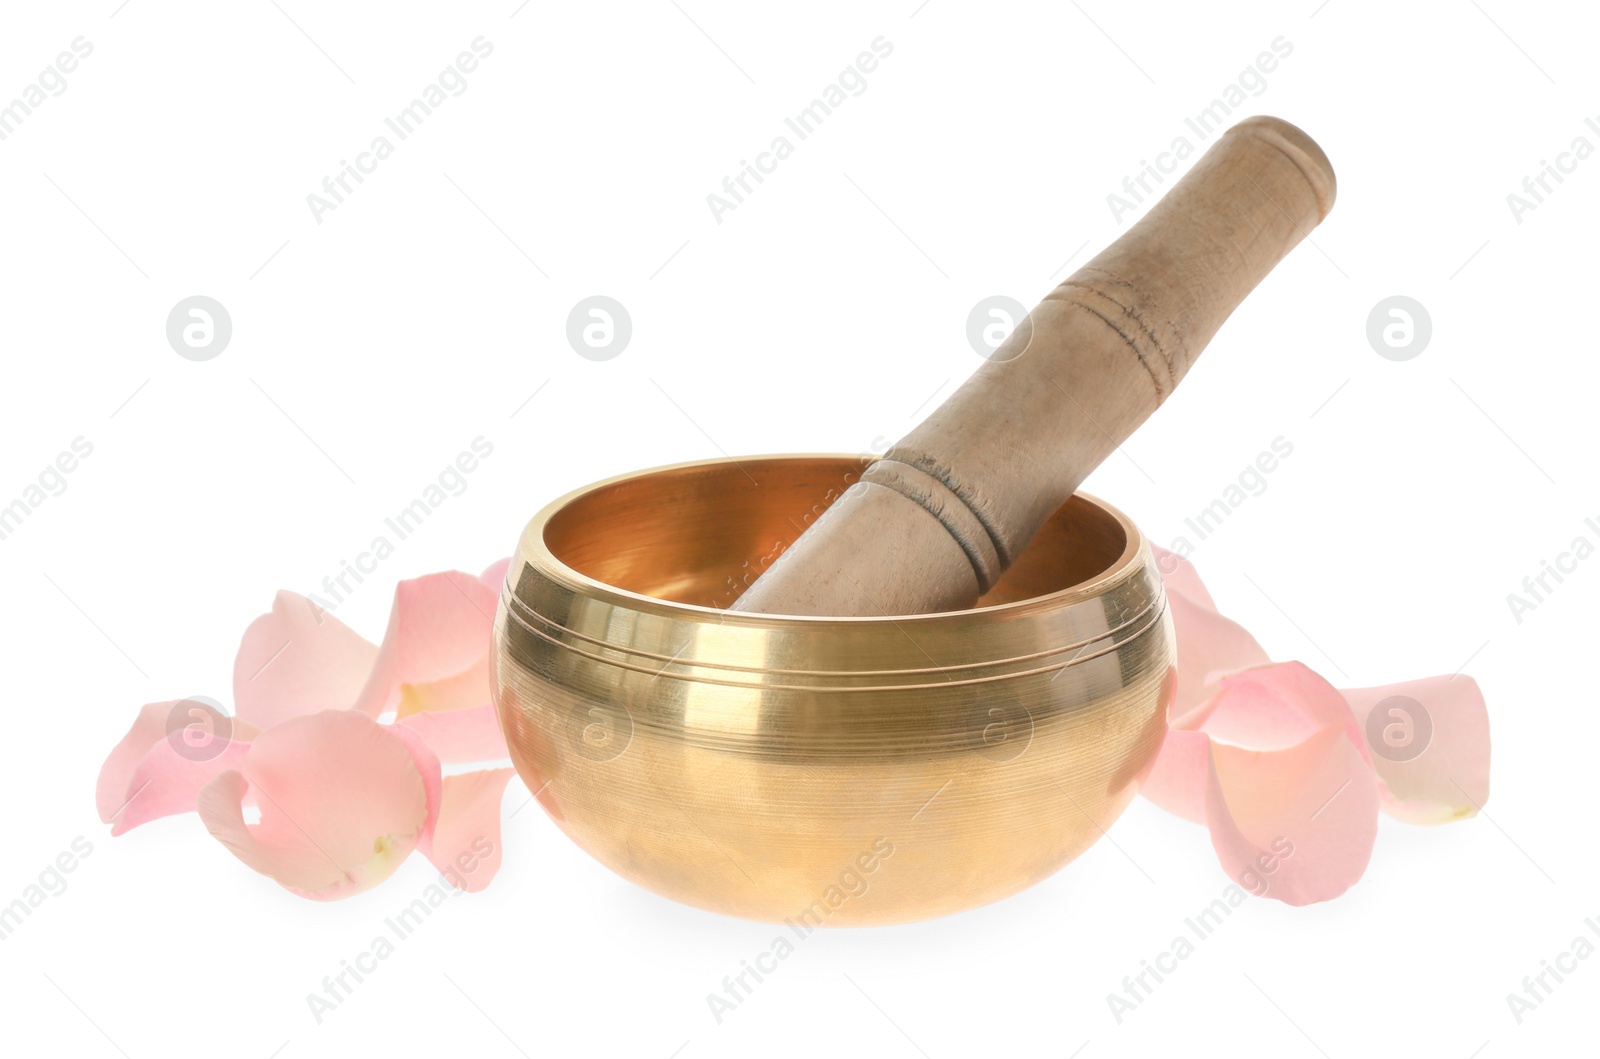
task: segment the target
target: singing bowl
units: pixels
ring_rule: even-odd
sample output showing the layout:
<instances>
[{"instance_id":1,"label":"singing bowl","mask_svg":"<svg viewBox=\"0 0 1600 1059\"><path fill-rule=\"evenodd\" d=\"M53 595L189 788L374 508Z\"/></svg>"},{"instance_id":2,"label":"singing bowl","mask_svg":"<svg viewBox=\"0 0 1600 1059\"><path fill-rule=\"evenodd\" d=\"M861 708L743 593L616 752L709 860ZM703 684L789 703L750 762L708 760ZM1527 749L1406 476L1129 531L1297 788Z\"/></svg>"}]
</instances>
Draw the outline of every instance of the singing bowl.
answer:
<instances>
[{"instance_id":1,"label":"singing bowl","mask_svg":"<svg viewBox=\"0 0 1600 1059\"><path fill-rule=\"evenodd\" d=\"M576 843L620 876L675 901L743 918L790 923L798 929L924 920L992 902L1048 877L1097 840L1128 803L1164 731L1174 663L1170 618L1151 552L1133 524L1113 507L1079 493L1057 511L1018 560L973 610L896 617L826 618L731 612L723 609L817 517L845 494L870 458L801 454L688 463L627 474L581 488L549 504L526 526L502 591L495 627L494 696L512 760L550 818Z\"/></svg>"}]
</instances>

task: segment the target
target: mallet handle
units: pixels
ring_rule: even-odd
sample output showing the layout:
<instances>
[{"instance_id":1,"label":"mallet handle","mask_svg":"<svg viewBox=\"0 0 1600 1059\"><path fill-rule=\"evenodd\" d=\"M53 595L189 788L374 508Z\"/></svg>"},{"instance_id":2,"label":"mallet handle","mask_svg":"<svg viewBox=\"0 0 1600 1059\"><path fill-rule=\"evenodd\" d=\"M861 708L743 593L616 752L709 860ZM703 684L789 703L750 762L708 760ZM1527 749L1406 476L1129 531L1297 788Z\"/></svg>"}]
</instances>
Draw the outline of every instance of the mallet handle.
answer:
<instances>
[{"instance_id":1,"label":"mallet handle","mask_svg":"<svg viewBox=\"0 0 1600 1059\"><path fill-rule=\"evenodd\" d=\"M733 605L741 611L842 616L923 613L969 607L999 577L1053 511L1168 397L1223 322L1267 273L1327 215L1335 198L1335 176L1323 151L1301 130L1279 119L1255 116L1231 127L1140 221L1047 296L967 382L865 472Z\"/></svg>"}]
</instances>

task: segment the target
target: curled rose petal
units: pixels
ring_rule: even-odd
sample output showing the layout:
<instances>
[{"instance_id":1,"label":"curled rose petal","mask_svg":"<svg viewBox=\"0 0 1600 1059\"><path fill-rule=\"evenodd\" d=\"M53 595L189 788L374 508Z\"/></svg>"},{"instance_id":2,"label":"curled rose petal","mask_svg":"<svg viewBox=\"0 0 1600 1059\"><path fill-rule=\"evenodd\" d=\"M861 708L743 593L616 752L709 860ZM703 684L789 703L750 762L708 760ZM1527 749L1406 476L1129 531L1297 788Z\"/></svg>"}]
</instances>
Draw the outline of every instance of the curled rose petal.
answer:
<instances>
[{"instance_id":1,"label":"curled rose petal","mask_svg":"<svg viewBox=\"0 0 1600 1059\"><path fill-rule=\"evenodd\" d=\"M131 790L130 782L136 769L152 747L165 738L168 718L182 699L143 705L129 730L108 755L99 773L96 789L96 807L102 822L110 824L127 803Z\"/></svg>"},{"instance_id":2,"label":"curled rose petal","mask_svg":"<svg viewBox=\"0 0 1600 1059\"><path fill-rule=\"evenodd\" d=\"M488 673L492 624L498 597L480 578L454 570L398 583L387 630L368 682L358 697L357 708L373 718L393 709L401 717L429 710L450 710L480 706L490 700Z\"/></svg>"},{"instance_id":3,"label":"curled rose petal","mask_svg":"<svg viewBox=\"0 0 1600 1059\"><path fill-rule=\"evenodd\" d=\"M1262 753L1213 743L1208 774L1207 819L1215 851L1230 877L1252 892L1299 906L1336 897L1360 879L1369 862L1377 831L1378 785L1360 750L1339 729L1329 728L1294 746Z\"/></svg>"},{"instance_id":4,"label":"curled rose petal","mask_svg":"<svg viewBox=\"0 0 1600 1059\"><path fill-rule=\"evenodd\" d=\"M1215 680L1228 672L1269 663L1269 657L1252 636L1238 624L1220 614L1191 564L1174 554L1153 545L1152 549L1162 574L1177 645L1177 691L1168 716L1176 720L1205 701Z\"/></svg>"},{"instance_id":5,"label":"curled rose petal","mask_svg":"<svg viewBox=\"0 0 1600 1059\"><path fill-rule=\"evenodd\" d=\"M1364 737L1379 781L1382 808L1393 817L1415 824L1438 824L1476 815L1489 796L1490 736L1487 709L1480 689L1473 679L1461 674L1451 677L1434 677L1371 688L1343 690L1343 694Z\"/></svg>"},{"instance_id":6,"label":"curled rose petal","mask_svg":"<svg viewBox=\"0 0 1600 1059\"><path fill-rule=\"evenodd\" d=\"M1361 748L1362 740L1351 713L1339 691L1301 662L1284 662L1251 668L1221 679L1217 691L1184 721L1183 727L1203 730L1214 743L1223 743L1247 750L1273 750L1290 748L1329 728L1343 732L1353 747Z\"/></svg>"},{"instance_id":7,"label":"curled rose petal","mask_svg":"<svg viewBox=\"0 0 1600 1059\"><path fill-rule=\"evenodd\" d=\"M1338 691L1303 664L1295 662L1252 667L1221 679L1209 697L1183 715L1174 717L1140 792L1166 810L1196 822L1205 822L1210 745L1217 741L1250 751L1288 750L1325 729L1340 729L1357 747L1359 738L1349 711Z\"/></svg>"},{"instance_id":8,"label":"curled rose petal","mask_svg":"<svg viewBox=\"0 0 1600 1059\"><path fill-rule=\"evenodd\" d=\"M113 819L112 836L117 836L152 820L196 810L200 791L215 777L223 772L240 767L249 748L249 741L220 739L201 755L179 749L174 740L164 738L153 746L135 770L130 781L126 808Z\"/></svg>"},{"instance_id":9,"label":"curled rose petal","mask_svg":"<svg viewBox=\"0 0 1600 1059\"><path fill-rule=\"evenodd\" d=\"M1140 790L1142 795L1167 811L1197 823L1204 823L1210 748L1210 739L1204 733L1169 727Z\"/></svg>"},{"instance_id":10,"label":"curled rose petal","mask_svg":"<svg viewBox=\"0 0 1600 1059\"><path fill-rule=\"evenodd\" d=\"M271 612L255 619L245 631L235 661L233 677L235 707L240 717L264 729L289 718L324 710L350 708L367 682L379 649L307 598L288 591L278 591Z\"/></svg>"},{"instance_id":11,"label":"curled rose petal","mask_svg":"<svg viewBox=\"0 0 1600 1059\"><path fill-rule=\"evenodd\" d=\"M1213 599L1204 585L1192 563L1175 553L1152 543L1150 547L1164 586L1168 593L1176 593L1199 605L1215 610L1217 609Z\"/></svg>"},{"instance_id":12,"label":"curled rose petal","mask_svg":"<svg viewBox=\"0 0 1600 1059\"><path fill-rule=\"evenodd\" d=\"M335 710L289 719L266 731L252 743L239 768L221 773L201 789L198 810L209 831L249 866L303 896L324 901L345 897L385 880L418 843L430 817L428 785L408 744L360 712ZM259 823L246 824L241 810L246 793L254 795L261 812Z\"/></svg>"},{"instance_id":13,"label":"curled rose petal","mask_svg":"<svg viewBox=\"0 0 1600 1059\"><path fill-rule=\"evenodd\" d=\"M1339 692L1304 665L1296 662L1250 668L1221 679L1214 694L1170 728L1143 793L1171 812L1208 824L1215 850L1228 874L1252 892L1298 905L1328 899L1348 889L1365 870L1376 834L1377 782L1368 765L1350 712Z\"/></svg>"},{"instance_id":14,"label":"curled rose petal","mask_svg":"<svg viewBox=\"0 0 1600 1059\"><path fill-rule=\"evenodd\" d=\"M152 819L193 810L199 787L237 758L236 750L259 732L252 724L230 717L227 732L211 732L212 721L206 716L216 710L211 704L185 699L149 704L143 707L129 731L106 758L97 781L96 802L101 821L113 824L113 837ZM192 739L197 714L204 729L199 743Z\"/></svg>"},{"instance_id":15,"label":"curled rose petal","mask_svg":"<svg viewBox=\"0 0 1600 1059\"><path fill-rule=\"evenodd\" d=\"M501 802L505 788L514 771L511 767L465 773L444 777L443 803L437 826L422 849L432 863L457 887L468 892L477 892L486 887L496 874L501 861Z\"/></svg>"},{"instance_id":16,"label":"curled rose petal","mask_svg":"<svg viewBox=\"0 0 1600 1059\"><path fill-rule=\"evenodd\" d=\"M417 843L419 847L426 848L437 823L443 802L444 788L440 761L436 753L418 733L405 726L391 724L382 726L382 730L395 738L403 744L411 755L413 763L423 780L427 812Z\"/></svg>"},{"instance_id":17,"label":"curled rose petal","mask_svg":"<svg viewBox=\"0 0 1600 1059\"><path fill-rule=\"evenodd\" d=\"M445 764L458 764L505 759L510 755L493 704L487 703L481 706L447 711L433 711L411 714L397 719L394 726L415 731Z\"/></svg>"},{"instance_id":18,"label":"curled rose petal","mask_svg":"<svg viewBox=\"0 0 1600 1059\"><path fill-rule=\"evenodd\" d=\"M1361 878L1376 837L1378 807L1410 823L1438 823L1474 814L1488 796L1489 742L1487 711L1481 694L1471 678L1435 678L1382 687L1339 691L1299 662L1273 665L1249 633L1221 615L1192 566L1174 554L1155 547L1177 639L1177 692L1169 710L1169 729L1142 785L1143 794L1173 813L1208 824L1215 852L1231 876L1253 893L1298 905L1335 898Z\"/></svg>"}]
</instances>

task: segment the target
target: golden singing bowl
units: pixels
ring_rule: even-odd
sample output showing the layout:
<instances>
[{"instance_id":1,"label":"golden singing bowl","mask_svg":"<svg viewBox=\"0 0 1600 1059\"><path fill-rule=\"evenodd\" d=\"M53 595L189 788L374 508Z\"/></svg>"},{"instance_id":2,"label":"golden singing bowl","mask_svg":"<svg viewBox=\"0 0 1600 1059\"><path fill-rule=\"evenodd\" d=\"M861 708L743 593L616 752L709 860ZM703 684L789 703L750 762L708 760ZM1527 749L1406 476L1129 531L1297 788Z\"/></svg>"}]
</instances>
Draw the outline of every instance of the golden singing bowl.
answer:
<instances>
[{"instance_id":1,"label":"golden singing bowl","mask_svg":"<svg viewBox=\"0 0 1600 1059\"><path fill-rule=\"evenodd\" d=\"M855 480L870 458L806 455L695 462L623 475L577 490L548 505L527 525L508 574L496 622L495 697L512 759L549 816L579 845L625 879L682 903L741 917L812 927L888 923L936 917L998 900L1051 875L1095 841L1127 805L1164 731L1175 654L1162 586L1143 537L1122 513L1080 493L1058 510L1015 564L974 609L940 614L842 619L741 613L723 609Z\"/></svg>"}]
</instances>

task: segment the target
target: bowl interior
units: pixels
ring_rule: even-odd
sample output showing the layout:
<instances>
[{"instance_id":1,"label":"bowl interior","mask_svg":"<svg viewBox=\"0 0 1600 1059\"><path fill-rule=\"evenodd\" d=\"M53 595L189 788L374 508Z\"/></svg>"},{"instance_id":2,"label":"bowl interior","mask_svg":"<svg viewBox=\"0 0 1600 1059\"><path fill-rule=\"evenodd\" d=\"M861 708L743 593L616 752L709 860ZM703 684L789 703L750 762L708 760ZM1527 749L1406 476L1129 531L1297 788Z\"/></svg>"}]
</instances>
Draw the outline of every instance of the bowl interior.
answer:
<instances>
[{"instance_id":1,"label":"bowl interior","mask_svg":"<svg viewBox=\"0 0 1600 1059\"><path fill-rule=\"evenodd\" d=\"M615 481L574 498L547 519L543 542L553 557L580 575L618 589L681 604L725 608L855 481L873 457L787 457L684 466ZM1016 602L1069 589L1095 579L1129 558L1134 544L1114 514L1077 495L1056 511L1013 565L978 603L980 607Z\"/></svg>"}]
</instances>

